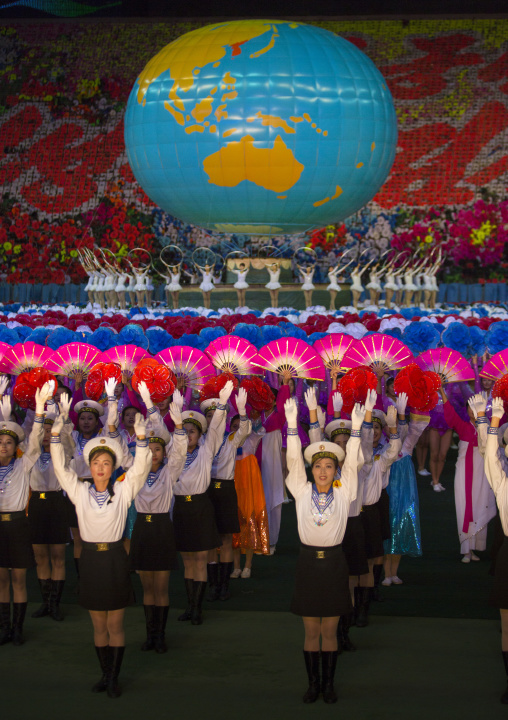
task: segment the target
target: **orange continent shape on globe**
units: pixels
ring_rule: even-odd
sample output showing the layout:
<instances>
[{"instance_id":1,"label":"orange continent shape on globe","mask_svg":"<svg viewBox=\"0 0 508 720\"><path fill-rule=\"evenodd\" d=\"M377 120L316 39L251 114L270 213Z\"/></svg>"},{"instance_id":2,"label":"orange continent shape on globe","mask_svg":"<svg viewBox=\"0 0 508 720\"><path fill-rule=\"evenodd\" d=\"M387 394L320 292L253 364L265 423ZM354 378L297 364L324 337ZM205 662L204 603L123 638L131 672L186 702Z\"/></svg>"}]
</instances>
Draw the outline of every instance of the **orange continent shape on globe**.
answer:
<instances>
[{"instance_id":1,"label":"orange continent shape on globe","mask_svg":"<svg viewBox=\"0 0 508 720\"><path fill-rule=\"evenodd\" d=\"M280 136L276 138L272 148L254 148L254 138L248 134L237 142L232 142L204 159L203 168L209 178L209 183L222 187L233 187L246 180L266 189L277 193L285 192L294 186L299 180L304 167L294 156L292 151L286 145Z\"/></svg>"}]
</instances>

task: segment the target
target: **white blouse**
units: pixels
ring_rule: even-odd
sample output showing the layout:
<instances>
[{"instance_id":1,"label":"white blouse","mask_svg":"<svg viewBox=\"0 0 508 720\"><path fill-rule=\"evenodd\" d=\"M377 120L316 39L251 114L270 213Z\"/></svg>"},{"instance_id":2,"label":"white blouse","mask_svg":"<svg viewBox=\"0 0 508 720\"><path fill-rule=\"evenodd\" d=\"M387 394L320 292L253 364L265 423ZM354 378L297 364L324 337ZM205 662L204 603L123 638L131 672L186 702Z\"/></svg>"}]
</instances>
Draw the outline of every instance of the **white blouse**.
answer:
<instances>
[{"instance_id":1,"label":"white blouse","mask_svg":"<svg viewBox=\"0 0 508 720\"><path fill-rule=\"evenodd\" d=\"M301 442L297 433L288 428L287 443L287 464L289 472L285 483L295 499L296 511L300 541L305 545L321 547L330 547L342 543L346 527L349 507L356 496L357 488L357 460L360 449L360 438L355 436L351 437L348 443L348 451L341 473L341 487L333 487L333 500L328 509L327 520L324 524L320 525L316 523L312 505L312 493L313 483L308 482L301 447Z\"/></svg>"},{"instance_id":2,"label":"white blouse","mask_svg":"<svg viewBox=\"0 0 508 720\"><path fill-rule=\"evenodd\" d=\"M388 444L375 448L369 474L364 482L363 493L363 505L374 505L380 498L382 489L387 487L389 476L389 470L391 466L397 459L402 448L402 444L399 434L390 435L390 440Z\"/></svg>"},{"instance_id":3,"label":"white blouse","mask_svg":"<svg viewBox=\"0 0 508 720\"><path fill-rule=\"evenodd\" d=\"M495 495L504 534L508 536L508 477L501 463L498 452L498 428L489 428L486 444L484 469L488 481Z\"/></svg>"},{"instance_id":4,"label":"white blouse","mask_svg":"<svg viewBox=\"0 0 508 720\"><path fill-rule=\"evenodd\" d=\"M59 437L51 437L51 455L56 475L60 484L75 506L78 519L81 537L86 542L115 542L122 539L129 508L132 502L143 486L151 468L152 454L148 446L148 440L138 440L134 462L132 466L127 472L123 481L114 482L114 496L100 507L90 492L92 487L90 483L80 481L75 471L71 467L65 468L65 452Z\"/></svg>"},{"instance_id":5,"label":"white blouse","mask_svg":"<svg viewBox=\"0 0 508 720\"><path fill-rule=\"evenodd\" d=\"M30 487L33 491L42 492L61 491L62 489L55 474L53 465L50 454L41 450L41 454L30 471L29 481ZM73 455L75 448L74 442L71 433L72 427L72 423L66 423L61 433L62 443L64 447L66 458L66 464L69 463Z\"/></svg>"},{"instance_id":6,"label":"white blouse","mask_svg":"<svg viewBox=\"0 0 508 720\"><path fill-rule=\"evenodd\" d=\"M11 467L1 474L0 487L0 512L6 513L23 511L27 505L29 493L29 473L41 453L41 445L44 432L43 418L35 417L33 427L28 440L27 448L22 457L14 460Z\"/></svg>"},{"instance_id":7,"label":"white blouse","mask_svg":"<svg viewBox=\"0 0 508 720\"><path fill-rule=\"evenodd\" d=\"M172 446L166 463L160 468L158 477L154 478L150 472L145 483L136 497L135 506L137 511L143 513L168 513L170 508L173 495L173 488L184 467L187 454L188 441L186 431L177 429L174 433Z\"/></svg>"},{"instance_id":8,"label":"white blouse","mask_svg":"<svg viewBox=\"0 0 508 720\"><path fill-rule=\"evenodd\" d=\"M225 436L221 446L212 463L211 478L219 480L234 480L234 476L237 453L237 449L245 440L251 432L251 421L245 416L240 418L240 424L238 430Z\"/></svg>"}]
</instances>

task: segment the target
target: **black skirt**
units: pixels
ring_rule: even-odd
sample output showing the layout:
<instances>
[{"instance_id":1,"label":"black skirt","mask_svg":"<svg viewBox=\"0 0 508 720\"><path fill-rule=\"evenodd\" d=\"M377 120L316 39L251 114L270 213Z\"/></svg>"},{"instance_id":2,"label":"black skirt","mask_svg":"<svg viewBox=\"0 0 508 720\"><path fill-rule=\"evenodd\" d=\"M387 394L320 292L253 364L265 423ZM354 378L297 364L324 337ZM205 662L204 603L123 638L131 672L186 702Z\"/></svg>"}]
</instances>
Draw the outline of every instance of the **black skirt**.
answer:
<instances>
[{"instance_id":1,"label":"black skirt","mask_svg":"<svg viewBox=\"0 0 508 720\"><path fill-rule=\"evenodd\" d=\"M75 507L68 495L64 495L65 500L67 512L67 522L69 528L79 528L78 520Z\"/></svg>"},{"instance_id":2,"label":"black skirt","mask_svg":"<svg viewBox=\"0 0 508 720\"><path fill-rule=\"evenodd\" d=\"M367 505L363 507L360 517L363 523L365 536L365 546L367 558L370 559L381 557L384 555L384 550L382 533L380 512L376 504L372 505Z\"/></svg>"},{"instance_id":3,"label":"black skirt","mask_svg":"<svg viewBox=\"0 0 508 720\"><path fill-rule=\"evenodd\" d=\"M342 546L349 569L349 575L354 576L368 574L369 570L365 539L365 533L363 523L360 516L348 518Z\"/></svg>"},{"instance_id":4,"label":"black skirt","mask_svg":"<svg viewBox=\"0 0 508 720\"><path fill-rule=\"evenodd\" d=\"M31 539L32 544L67 544L70 540L66 499L61 491L53 491L43 492L33 491L30 498L28 509L28 518L30 527Z\"/></svg>"},{"instance_id":5,"label":"black skirt","mask_svg":"<svg viewBox=\"0 0 508 720\"><path fill-rule=\"evenodd\" d=\"M302 544L297 562L294 594L291 603L291 612L302 617L334 617L350 613L352 609L349 587L348 568L341 545L329 547L315 547Z\"/></svg>"},{"instance_id":6,"label":"black skirt","mask_svg":"<svg viewBox=\"0 0 508 720\"><path fill-rule=\"evenodd\" d=\"M391 527L390 523L389 500L389 496L386 489L382 489L381 495L375 506L377 506L380 514L382 537L383 541L391 539Z\"/></svg>"},{"instance_id":7,"label":"black skirt","mask_svg":"<svg viewBox=\"0 0 508 720\"><path fill-rule=\"evenodd\" d=\"M175 495L175 502L173 512L173 519L176 547L179 552L195 552L214 549L220 547L222 542L216 525L213 505L207 493L189 496Z\"/></svg>"},{"instance_id":8,"label":"black skirt","mask_svg":"<svg viewBox=\"0 0 508 720\"><path fill-rule=\"evenodd\" d=\"M238 500L234 480L220 480L212 479L208 491L209 496L214 508L216 524L219 534L231 534L240 532L240 528L238 512Z\"/></svg>"},{"instance_id":9,"label":"black skirt","mask_svg":"<svg viewBox=\"0 0 508 720\"><path fill-rule=\"evenodd\" d=\"M24 511L10 513L6 512L0 512L0 567L7 568L23 569L33 567L36 565L30 535L30 527Z\"/></svg>"},{"instance_id":10,"label":"black skirt","mask_svg":"<svg viewBox=\"0 0 508 720\"><path fill-rule=\"evenodd\" d=\"M508 537L505 536L502 545L497 553L495 567L494 581L490 597L489 604L499 609L508 609Z\"/></svg>"},{"instance_id":11,"label":"black skirt","mask_svg":"<svg viewBox=\"0 0 508 720\"><path fill-rule=\"evenodd\" d=\"M110 611L124 608L134 602L134 594L130 576L129 561L122 540L112 543L92 543L84 542L80 562L79 604L87 610L98 611Z\"/></svg>"},{"instance_id":12,"label":"black skirt","mask_svg":"<svg viewBox=\"0 0 508 720\"><path fill-rule=\"evenodd\" d=\"M168 513L147 514L138 512L132 533L129 558L131 569L141 571L168 571L178 569L173 525Z\"/></svg>"}]
</instances>

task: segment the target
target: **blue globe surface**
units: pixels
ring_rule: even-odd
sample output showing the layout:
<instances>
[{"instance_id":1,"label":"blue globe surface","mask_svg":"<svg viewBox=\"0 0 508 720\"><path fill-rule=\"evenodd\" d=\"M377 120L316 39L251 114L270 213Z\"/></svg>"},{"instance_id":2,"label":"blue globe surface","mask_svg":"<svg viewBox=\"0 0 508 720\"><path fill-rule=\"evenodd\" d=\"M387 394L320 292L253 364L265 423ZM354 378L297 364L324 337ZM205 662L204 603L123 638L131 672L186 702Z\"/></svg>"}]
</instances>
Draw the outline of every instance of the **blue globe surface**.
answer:
<instances>
[{"instance_id":1,"label":"blue globe surface","mask_svg":"<svg viewBox=\"0 0 508 720\"><path fill-rule=\"evenodd\" d=\"M217 231L264 235L301 232L341 221L370 201L388 176L396 153L397 123L392 98L383 78L371 60L351 43L327 30L295 22L248 20L214 24L183 35L152 58L137 79L129 97L125 119L125 140L128 158L135 177L149 197L165 211L189 223Z\"/></svg>"}]
</instances>

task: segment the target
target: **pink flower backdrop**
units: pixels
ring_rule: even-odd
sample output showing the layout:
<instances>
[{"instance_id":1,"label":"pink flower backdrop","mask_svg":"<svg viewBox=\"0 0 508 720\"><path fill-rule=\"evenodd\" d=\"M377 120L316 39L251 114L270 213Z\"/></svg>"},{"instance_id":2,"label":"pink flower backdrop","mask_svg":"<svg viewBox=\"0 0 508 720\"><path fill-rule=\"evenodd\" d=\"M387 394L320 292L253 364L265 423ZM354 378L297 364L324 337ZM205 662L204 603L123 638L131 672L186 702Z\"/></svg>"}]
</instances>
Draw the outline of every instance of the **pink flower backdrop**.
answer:
<instances>
[{"instance_id":1,"label":"pink flower backdrop","mask_svg":"<svg viewBox=\"0 0 508 720\"><path fill-rule=\"evenodd\" d=\"M75 248L96 243L120 256L139 245L154 251L172 241L191 251L197 243L220 247L224 239L185 225L155 207L137 184L127 162L123 139L123 112L135 77L155 51L201 23L61 23L56 21L44 24L15 22L0 27L0 273L7 282L82 282L84 278ZM399 123L399 149L391 176L371 203L344 225L315 232L307 241L318 250L323 270L339 249L358 243L378 253L391 245L423 255L435 241L442 241L449 253L445 276L452 280L489 279L503 276L508 262L508 202L504 200L508 175L508 26L507 20L465 20L367 21L324 22L316 23L346 37L371 57L385 77L393 95ZM249 238L227 238L229 245L249 246Z\"/></svg>"}]
</instances>

